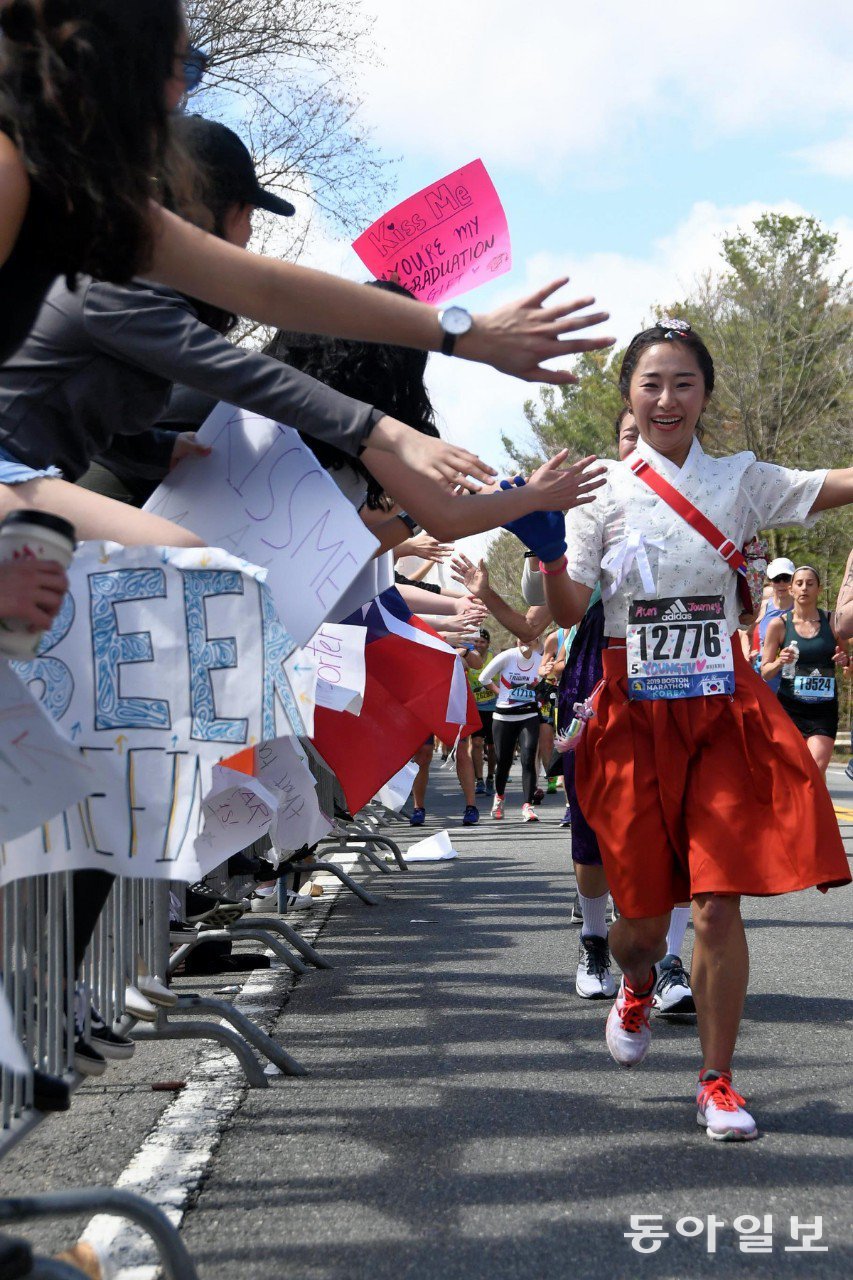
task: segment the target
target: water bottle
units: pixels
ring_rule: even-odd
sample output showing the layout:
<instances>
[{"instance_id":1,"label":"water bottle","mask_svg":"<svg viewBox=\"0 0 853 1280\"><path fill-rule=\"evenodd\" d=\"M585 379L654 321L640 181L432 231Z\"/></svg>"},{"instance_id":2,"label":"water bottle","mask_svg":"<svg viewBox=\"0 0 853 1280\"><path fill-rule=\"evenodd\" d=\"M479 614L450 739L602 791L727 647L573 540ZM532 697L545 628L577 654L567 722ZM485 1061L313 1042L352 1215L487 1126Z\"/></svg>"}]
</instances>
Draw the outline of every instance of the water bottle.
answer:
<instances>
[{"instance_id":1,"label":"water bottle","mask_svg":"<svg viewBox=\"0 0 853 1280\"><path fill-rule=\"evenodd\" d=\"M793 651L794 655L793 659L783 665L781 672L782 679L793 680L796 673L796 668L799 657L799 647L796 641L792 641L789 645L785 646Z\"/></svg>"}]
</instances>

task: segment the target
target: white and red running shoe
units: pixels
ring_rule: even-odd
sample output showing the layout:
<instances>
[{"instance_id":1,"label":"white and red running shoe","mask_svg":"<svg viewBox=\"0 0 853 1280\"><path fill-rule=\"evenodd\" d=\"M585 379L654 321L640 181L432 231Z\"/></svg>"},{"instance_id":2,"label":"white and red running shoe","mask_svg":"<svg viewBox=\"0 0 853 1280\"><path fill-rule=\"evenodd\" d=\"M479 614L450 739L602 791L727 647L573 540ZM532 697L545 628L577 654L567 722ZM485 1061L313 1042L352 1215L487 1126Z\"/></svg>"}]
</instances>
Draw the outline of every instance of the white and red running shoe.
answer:
<instances>
[{"instance_id":1,"label":"white and red running shoe","mask_svg":"<svg viewBox=\"0 0 853 1280\"><path fill-rule=\"evenodd\" d=\"M611 1055L618 1064L628 1068L638 1065L645 1057L650 1046L651 1034L649 1019L654 991L653 975L650 975L650 985L647 992L638 994L628 988L623 977L617 996L608 1016L606 1027L606 1042Z\"/></svg>"},{"instance_id":2,"label":"white and red running shoe","mask_svg":"<svg viewBox=\"0 0 853 1280\"><path fill-rule=\"evenodd\" d=\"M534 808L532 804L528 803L524 803L521 810L522 814L522 820L525 822L538 822L539 820Z\"/></svg>"},{"instance_id":3,"label":"white and red running shoe","mask_svg":"<svg viewBox=\"0 0 853 1280\"><path fill-rule=\"evenodd\" d=\"M697 1123L705 1128L708 1138L724 1141L746 1141L758 1138L757 1123L745 1108L745 1099L734 1090L731 1081L731 1074L707 1070L700 1073L697 1091Z\"/></svg>"},{"instance_id":4,"label":"white and red running shoe","mask_svg":"<svg viewBox=\"0 0 853 1280\"><path fill-rule=\"evenodd\" d=\"M491 817L495 820L503 820L504 816L504 797L496 793L493 802L491 810Z\"/></svg>"}]
</instances>

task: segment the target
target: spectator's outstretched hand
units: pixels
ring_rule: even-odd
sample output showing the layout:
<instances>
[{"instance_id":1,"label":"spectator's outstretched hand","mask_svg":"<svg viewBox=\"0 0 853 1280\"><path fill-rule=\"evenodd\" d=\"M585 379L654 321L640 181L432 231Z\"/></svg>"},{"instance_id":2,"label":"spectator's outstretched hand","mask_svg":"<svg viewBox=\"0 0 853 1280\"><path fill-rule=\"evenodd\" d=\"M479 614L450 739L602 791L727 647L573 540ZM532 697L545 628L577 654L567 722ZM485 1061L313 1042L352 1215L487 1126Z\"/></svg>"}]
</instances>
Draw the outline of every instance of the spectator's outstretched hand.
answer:
<instances>
[{"instance_id":1,"label":"spectator's outstretched hand","mask_svg":"<svg viewBox=\"0 0 853 1280\"><path fill-rule=\"evenodd\" d=\"M0 563L0 618L24 622L33 632L48 629L59 610L68 587L68 580L64 569L57 562L27 559Z\"/></svg>"},{"instance_id":2,"label":"spectator's outstretched hand","mask_svg":"<svg viewBox=\"0 0 853 1280\"><path fill-rule=\"evenodd\" d=\"M596 298L589 296L548 307L543 305L556 290L568 283L568 278L561 278L520 301L511 303L488 314L476 316L472 329L457 341L456 354L465 358L490 364L495 368L524 380L555 384L575 383L579 378L567 370L542 368L543 361L562 356L610 347L616 340L611 337L585 338L568 338L564 336L599 324L610 317L608 312L577 314L594 303Z\"/></svg>"},{"instance_id":3,"label":"spectator's outstretched hand","mask_svg":"<svg viewBox=\"0 0 853 1280\"><path fill-rule=\"evenodd\" d=\"M489 588L489 578L488 569L482 558L476 566L461 551L456 553L450 564L451 574L454 580L464 586L472 596L478 597Z\"/></svg>"}]
</instances>

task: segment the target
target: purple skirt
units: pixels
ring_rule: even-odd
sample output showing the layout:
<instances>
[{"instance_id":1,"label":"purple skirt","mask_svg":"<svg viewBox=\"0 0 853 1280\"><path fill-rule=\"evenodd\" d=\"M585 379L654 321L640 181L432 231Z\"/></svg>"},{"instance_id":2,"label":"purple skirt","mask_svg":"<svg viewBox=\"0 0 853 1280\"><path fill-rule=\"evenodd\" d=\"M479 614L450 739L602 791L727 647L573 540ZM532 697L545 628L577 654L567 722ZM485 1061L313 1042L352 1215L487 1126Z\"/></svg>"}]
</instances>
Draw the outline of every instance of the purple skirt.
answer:
<instances>
[{"instance_id":1,"label":"purple skirt","mask_svg":"<svg viewBox=\"0 0 853 1280\"><path fill-rule=\"evenodd\" d=\"M558 723L561 729L567 728L573 716L574 704L588 697L602 678L603 673L602 652L604 636L604 610L600 600L588 610L578 627L561 679L558 694ZM601 865L602 861L596 837L583 814L578 801L575 783L576 751L562 755L565 784L571 816L572 844L572 860L585 865Z\"/></svg>"}]
</instances>

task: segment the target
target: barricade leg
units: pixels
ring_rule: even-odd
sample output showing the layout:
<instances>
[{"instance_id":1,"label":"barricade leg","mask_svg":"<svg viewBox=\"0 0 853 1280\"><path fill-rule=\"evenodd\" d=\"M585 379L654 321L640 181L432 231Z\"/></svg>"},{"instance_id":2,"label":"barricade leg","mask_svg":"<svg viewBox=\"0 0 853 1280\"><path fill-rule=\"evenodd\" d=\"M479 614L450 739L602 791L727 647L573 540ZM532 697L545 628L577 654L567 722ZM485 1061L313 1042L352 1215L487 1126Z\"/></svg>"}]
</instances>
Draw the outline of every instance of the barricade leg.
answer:
<instances>
[{"instance_id":1,"label":"barricade leg","mask_svg":"<svg viewBox=\"0 0 853 1280\"><path fill-rule=\"evenodd\" d=\"M246 1040L230 1027L224 1027L214 1022L190 1022L173 1020L160 1013L155 1024L137 1024L133 1032L134 1040L192 1039L211 1039L232 1050L240 1063L250 1087L266 1088L269 1082Z\"/></svg>"},{"instance_id":2,"label":"barricade leg","mask_svg":"<svg viewBox=\"0 0 853 1280\"><path fill-rule=\"evenodd\" d=\"M264 931L270 931L280 933L314 968L329 969L333 967L330 962L324 959L316 949L301 936L299 932L282 919L264 917L262 927ZM239 919L231 927L232 936L236 937L242 933L245 934L244 923L250 926L250 922Z\"/></svg>"},{"instance_id":3,"label":"barricade leg","mask_svg":"<svg viewBox=\"0 0 853 1280\"><path fill-rule=\"evenodd\" d=\"M408 866L398 845L389 836L384 836L365 828L359 820L347 825L354 830L359 837L363 838L366 842L375 846L385 847L393 854L400 870L409 871Z\"/></svg>"},{"instance_id":4,"label":"barricade leg","mask_svg":"<svg viewBox=\"0 0 853 1280\"><path fill-rule=\"evenodd\" d=\"M228 1002L209 997L195 995L179 996L178 1010L182 1012L202 1012L211 1013L229 1022L252 1045L286 1074L295 1076L307 1074L307 1069L289 1054L271 1037L264 1032L244 1014Z\"/></svg>"},{"instance_id":5,"label":"barricade leg","mask_svg":"<svg viewBox=\"0 0 853 1280\"><path fill-rule=\"evenodd\" d=\"M36 1218L73 1216L83 1213L107 1214L128 1219L143 1229L155 1243L165 1275L170 1280L199 1280L194 1264L178 1232L161 1210L144 1199L129 1192L114 1188L96 1188L43 1195L0 1199L0 1223L22 1222ZM65 1274L76 1277L78 1273L70 1267ZM44 1272L61 1277L62 1272Z\"/></svg>"},{"instance_id":6,"label":"barricade leg","mask_svg":"<svg viewBox=\"0 0 853 1280\"><path fill-rule=\"evenodd\" d=\"M364 889L337 864L323 860L318 860L310 864L310 871L324 871L336 877L341 883L358 897L367 905L377 905L379 900Z\"/></svg>"}]
</instances>

